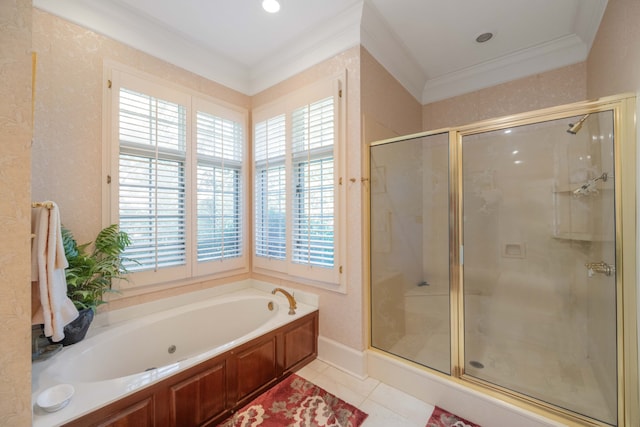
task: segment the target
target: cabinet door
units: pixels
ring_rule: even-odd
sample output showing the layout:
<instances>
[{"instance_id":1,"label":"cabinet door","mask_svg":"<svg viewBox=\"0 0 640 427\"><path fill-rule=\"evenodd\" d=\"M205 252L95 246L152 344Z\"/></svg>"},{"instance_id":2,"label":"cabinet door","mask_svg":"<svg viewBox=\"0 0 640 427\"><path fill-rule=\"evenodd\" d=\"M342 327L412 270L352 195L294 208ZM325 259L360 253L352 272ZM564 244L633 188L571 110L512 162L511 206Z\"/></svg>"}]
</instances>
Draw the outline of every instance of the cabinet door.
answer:
<instances>
[{"instance_id":1,"label":"cabinet door","mask_svg":"<svg viewBox=\"0 0 640 427\"><path fill-rule=\"evenodd\" d=\"M302 361L308 358L314 358L317 353L317 316L313 316L303 323L288 331L283 334L284 338L284 370L287 371Z\"/></svg>"},{"instance_id":2,"label":"cabinet door","mask_svg":"<svg viewBox=\"0 0 640 427\"><path fill-rule=\"evenodd\" d=\"M235 357L236 398L236 402L240 402L244 398L250 395L255 391L277 378L276 347L276 339L273 335L271 338L258 344L238 352Z\"/></svg>"},{"instance_id":3,"label":"cabinet door","mask_svg":"<svg viewBox=\"0 0 640 427\"><path fill-rule=\"evenodd\" d=\"M99 427L150 427L155 426L153 397L148 398L122 409L107 418L98 424Z\"/></svg>"},{"instance_id":4,"label":"cabinet door","mask_svg":"<svg viewBox=\"0 0 640 427\"><path fill-rule=\"evenodd\" d=\"M226 388L226 363L223 362L170 387L170 414L172 426L181 427L197 426L210 419L222 413L226 408L227 399Z\"/></svg>"}]
</instances>

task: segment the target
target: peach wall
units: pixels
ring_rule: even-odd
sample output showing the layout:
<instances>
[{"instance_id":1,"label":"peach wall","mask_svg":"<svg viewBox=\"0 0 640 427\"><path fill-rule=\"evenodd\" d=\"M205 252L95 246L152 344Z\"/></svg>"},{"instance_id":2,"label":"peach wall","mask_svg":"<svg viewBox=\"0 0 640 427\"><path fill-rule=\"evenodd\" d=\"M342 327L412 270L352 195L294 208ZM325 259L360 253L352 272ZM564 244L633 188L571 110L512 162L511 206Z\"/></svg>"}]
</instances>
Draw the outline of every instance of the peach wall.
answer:
<instances>
[{"instance_id":1,"label":"peach wall","mask_svg":"<svg viewBox=\"0 0 640 427\"><path fill-rule=\"evenodd\" d=\"M320 335L355 349L363 350L365 346L364 337L364 325L363 296L364 290L362 273L363 233L361 215L362 210L361 165L360 99L361 95L360 76L360 47L354 47L258 94L252 96L252 109L269 103L288 93L347 69L347 136L347 148L346 175L350 178L357 178L355 184L346 179L347 191L347 234L346 261L347 289L345 294L328 291L318 287L310 287L293 282L262 275L254 274L255 278L295 288L306 290L320 295Z\"/></svg>"},{"instance_id":2,"label":"peach wall","mask_svg":"<svg viewBox=\"0 0 640 427\"><path fill-rule=\"evenodd\" d=\"M481 120L493 118L586 100L586 88L587 70L586 63L582 62L576 64L516 80L488 88L429 104L423 106L423 131L468 124Z\"/></svg>"},{"instance_id":3,"label":"peach wall","mask_svg":"<svg viewBox=\"0 0 640 427\"><path fill-rule=\"evenodd\" d=\"M636 0L609 0L607 7L587 61L587 92L589 99L628 92L640 92L640 24L640 2Z\"/></svg>"},{"instance_id":4,"label":"peach wall","mask_svg":"<svg viewBox=\"0 0 640 427\"><path fill-rule=\"evenodd\" d=\"M0 426L31 426L31 415L30 308L30 166L32 127L31 88L32 65L31 54L31 0L5 0L0 3L0 97L0 191L0 234L3 240L0 249L0 349Z\"/></svg>"},{"instance_id":5,"label":"peach wall","mask_svg":"<svg viewBox=\"0 0 640 427\"><path fill-rule=\"evenodd\" d=\"M43 11L33 8L33 46L38 55L38 72L35 125L32 166L32 190L34 200L55 200L60 207L63 223L72 230L79 242L91 241L103 226L101 218L102 212L102 128L103 90L106 80L103 76L103 61L114 61L232 104L248 109L250 101L249 97L110 39Z\"/></svg>"},{"instance_id":6,"label":"peach wall","mask_svg":"<svg viewBox=\"0 0 640 427\"><path fill-rule=\"evenodd\" d=\"M397 135L403 135L422 131L422 106L366 49L361 47L361 78L362 94L361 103L362 113L366 121L373 121ZM371 140L365 136L365 142L371 142Z\"/></svg>"}]
</instances>

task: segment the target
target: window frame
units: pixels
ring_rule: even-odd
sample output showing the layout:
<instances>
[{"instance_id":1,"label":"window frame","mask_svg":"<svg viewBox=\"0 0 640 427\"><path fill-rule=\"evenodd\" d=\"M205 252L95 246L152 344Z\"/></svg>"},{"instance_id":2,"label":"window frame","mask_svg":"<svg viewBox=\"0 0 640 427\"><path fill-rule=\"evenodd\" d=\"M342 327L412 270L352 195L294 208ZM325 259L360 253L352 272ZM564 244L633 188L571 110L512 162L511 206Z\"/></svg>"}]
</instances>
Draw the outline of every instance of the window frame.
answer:
<instances>
[{"instance_id":1,"label":"window frame","mask_svg":"<svg viewBox=\"0 0 640 427\"><path fill-rule=\"evenodd\" d=\"M285 113L285 157L284 161L286 180L286 256L284 260L258 256L255 225L252 235L252 263L254 272L303 283L346 294L346 261L345 257L346 221L346 208L345 169L346 137L345 133L346 117L346 70L324 80L317 82L262 106L255 108L252 112L252 183L254 195L252 209L254 222L258 215L256 199L257 163L255 159L256 139L256 124ZM333 151L333 175L334 189L333 234L334 266L329 268L293 262L293 212L295 200L294 181L294 158L291 123L293 110L322 100L333 96L334 128Z\"/></svg>"},{"instance_id":2,"label":"window frame","mask_svg":"<svg viewBox=\"0 0 640 427\"><path fill-rule=\"evenodd\" d=\"M160 287L164 289L174 286L198 282L207 279L221 278L245 273L249 271L248 214L248 199L250 195L247 186L249 174L248 162L249 156L248 131L248 111L238 106L224 102L145 73L117 64L105 64L105 74L109 82L105 95L104 135L105 141L103 168L107 179L104 185L103 202L106 207L103 211L103 224L119 223L119 160L120 152L119 129L119 105L120 88L125 88L157 98L177 103L184 106L186 110L186 151L184 167L185 195L185 243L186 247L185 264L180 266L128 273L127 281L120 281L116 287L123 289L134 289L144 287ZM236 257L198 261L198 244L197 227L198 223L197 190L198 156L196 147L197 139L197 112L201 112L240 123L242 130L242 159L240 163L240 177L239 216L241 223L240 255Z\"/></svg>"}]
</instances>

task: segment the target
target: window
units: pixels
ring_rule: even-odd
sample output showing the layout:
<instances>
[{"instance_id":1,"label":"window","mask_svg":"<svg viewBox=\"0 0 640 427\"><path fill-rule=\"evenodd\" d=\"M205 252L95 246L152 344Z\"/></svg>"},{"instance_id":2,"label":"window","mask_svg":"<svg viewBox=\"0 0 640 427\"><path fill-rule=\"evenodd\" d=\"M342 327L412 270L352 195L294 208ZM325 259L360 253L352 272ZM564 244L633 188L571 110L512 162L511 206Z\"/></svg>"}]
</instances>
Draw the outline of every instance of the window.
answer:
<instances>
[{"instance_id":1,"label":"window","mask_svg":"<svg viewBox=\"0 0 640 427\"><path fill-rule=\"evenodd\" d=\"M241 195L243 143L243 126L239 123L202 112L197 112L197 150L198 154L197 171L197 241L198 245L197 256L199 262L239 257L242 253L242 205Z\"/></svg>"},{"instance_id":2,"label":"window","mask_svg":"<svg viewBox=\"0 0 640 427\"><path fill-rule=\"evenodd\" d=\"M333 150L335 134L334 127L335 123L333 97L329 97L297 109L292 113L292 145L294 192L292 239L292 259L294 263L330 268L334 267L334 155Z\"/></svg>"},{"instance_id":3,"label":"window","mask_svg":"<svg viewBox=\"0 0 640 427\"><path fill-rule=\"evenodd\" d=\"M256 124L254 134L255 186L255 252L257 256L280 260L286 260L286 201L285 140L285 115L282 114Z\"/></svg>"},{"instance_id":4,"label":"window","mask_svg":"<svg viewBox=\"0 0 640 427\"><path fill-rule=\"evenodd\" d=\"M186 161L186 110L183 106L124 88L120 88L119 131L120 150L119 163L119 208L120 228L132 236L132 246L126 250L126 257L132 260L124 264L130 271L155 270L166 267L184 265L186 261L185 165Z\"/></svg>"},{"instance_id":5,"label":"window","mask_svg":"<svg viewBox=\"0 0 640 427\"><path fill-rule=\"evenodd\" d=\"M340 87L345 77L332 79L302 90L254 112L254 264L257 269L306 279L311 283L340 285L344 265L340 260L339 236L341 212L337 202L342 196L340 181L341 126L342 102Z\"/></svg>"},{"instance_id":6,"label":"window","mask_svg":"<svg viewBox=\"0 0 640 427\"><path fill-rule=\"evenodd\" d=\"M130 260L126 264L136 285L160 283L225 272L248 267L243 242L245 217L243 197L246 114L180 90L159 85L124 72L113 70L112 100L113 134L115 138L112 150L117 179L111 183L112 222L119 222L121 229L130 234L132 244L123 255Z\"/></svg>"}]
</instances>

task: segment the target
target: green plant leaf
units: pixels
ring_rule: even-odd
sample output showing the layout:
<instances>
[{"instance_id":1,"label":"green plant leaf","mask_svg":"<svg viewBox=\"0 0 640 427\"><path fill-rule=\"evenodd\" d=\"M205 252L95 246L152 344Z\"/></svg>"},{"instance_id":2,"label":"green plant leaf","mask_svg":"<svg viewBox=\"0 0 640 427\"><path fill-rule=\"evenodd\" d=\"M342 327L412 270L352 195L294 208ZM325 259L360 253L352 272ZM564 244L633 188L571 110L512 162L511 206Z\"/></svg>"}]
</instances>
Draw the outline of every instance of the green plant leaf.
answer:
<instances>
[{"instance_id":1,"label":"green plant leaf","mask_svg":"<svg viewBox=\"0 0 640 427\"><path fill-rule=\"evenodd\" d=\"M132 243L126 232L119 230L118 224L112 224L99 232L96 237L93 252L87 253L91 242L78 245L70 230L63 227L63 245L69 266L65 272L67 284L67 294L78 309L90 308L94 309L98 306L104 304L103 295L107 292L116 292L111 286L114 279L126 279L125 275L127 272L123 265L122 253Z\"/></svg>"}]
</instances>

